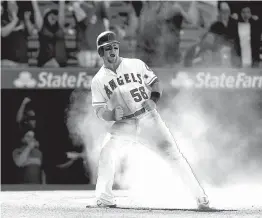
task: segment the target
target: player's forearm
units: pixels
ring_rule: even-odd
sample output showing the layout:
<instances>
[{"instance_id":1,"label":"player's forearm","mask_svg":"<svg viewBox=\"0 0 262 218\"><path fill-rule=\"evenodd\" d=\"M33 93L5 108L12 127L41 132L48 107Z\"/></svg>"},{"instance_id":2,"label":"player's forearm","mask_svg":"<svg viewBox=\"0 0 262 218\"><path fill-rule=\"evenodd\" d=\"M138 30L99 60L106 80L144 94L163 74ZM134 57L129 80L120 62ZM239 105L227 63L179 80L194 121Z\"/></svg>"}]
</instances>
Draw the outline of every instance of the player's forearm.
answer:
<instances>
[{"instance_id":1,"label":"player's forearm","mask_svg":"<svg viewBox=\"0 0 262 218\"><path fill-rule=\"evenodd\" d=\"M187 13L182 7L179 8L181 8L180 12L185 21L190 24L196 24L195 21L194 16L195 18L195 13L198 13L195 11L199 10L197 8L197 2L193 1L192 1L189 7L189 9ZM193 9L195 10L192 10Z\"/></svg>"},{"instance_id":2,"label":"player's forearm","mask_svg":"<svg viewBox=\"0 0 262 218\"><path fill-rule=\"evenodd\" d=\"M15 27L17 23L16 21L13 21L11 22L7 25L6 26L1 28L1 35L2 37L6 37L12 32Z\"/></svg>"},{"instance_id":3,"label":"player's forearm","mask_svg":"<svg viewBox=\"0 0 262 218\"><path fill-rule=\"evenodd\" d=\"M75 2L73 6L74 8L74 12L77 22L80 22L84 20L87 16L86 12L81 8L80 4Z\"/></svg>"},{"instance_id":4,"label":"player's forearm","mask_svg":"<svg viewBox=\"0 0 262 218\"><path fill-rule=\"evenodd\" d=\"M181 13L182 17L184 18L186 22L190 24L193 23L193 19L192 19L190 14L188 13L186 13L182 8Z\"/></svg>"},{"instance_id":5,"label":"player's forearm","mask_svg":"<svg viewBox=\"0 0 262 218\"><path fill-rule=\"evenodd\" d=\"M24 111L25 111L26 103L24 102L23 101L17 113L16 120L19 124L20 123L23 117Z\"/></svg>"},{"instance_id":6,"label":"player's forearm","mask_svg":"<svg viewBox=\"0 0 262 218\"><path fill-rule=\"evenodd\" d=\"M24 150L21 152L23 153L17 154L17 152L15 152L13 153L13 157L14 161L17 166L22 167L23 165L27 160L30 153L33 148L31 145L27 145L29 146L26 146Z\"/></svg>"},{"instance_id":7,"label":"player's forearm","mask_svg":"<svg viewBox=\"0 0 262 218\"><path fill-rule=\"evenodd\" d=\"M104 18L103 21L104 26L106 31L108 31L110 26L109 20L106 18Z\"/></svg>"},{"instance_id":8,"label":"player's forearm","mask_svg":"<svg viewBox=\"0 0 262 218\"><path fill-rule=\"evenodd\" d=\"M32 3L32 4L34 11L34 17L35 17L34 21L36 26L39 32L42 28L43 24L43 19L38 3L36 0L33 0Z\"/></svg>"},{"instance_id":9,"label":"player's forearm","mask_svg":"<svg viewBox=\"0 0 262 218\"><path fill-rule=\"evenodd\" d=\"M96 113L98 117L99 118L106 121L115 121L114 111L112 111L102 107L96 109Z\"/></svg>"},{"instance_id":10,"label":"player's forearm","mask_svg":"<svg viewBox=\"0 0 262 218\"><path fill-rule=\"evenodd\" d=\"M35 32L33 31L35 30L34 26L31 22L30 20L25 20L25 24L27 28L29 35L34 35Z\"/></svg>"},{"instance_id":11,"label":"player's forearm","mask_svg":"<svg viewBox=\"0 0 262 218\"><path fill-rule=\"evenodd\" d=\"M65 20L65 2L66 1L62 0L59 2L59 13L58 20L60 27L60 28L64 28Z\"/></svg>"}]
</instances>

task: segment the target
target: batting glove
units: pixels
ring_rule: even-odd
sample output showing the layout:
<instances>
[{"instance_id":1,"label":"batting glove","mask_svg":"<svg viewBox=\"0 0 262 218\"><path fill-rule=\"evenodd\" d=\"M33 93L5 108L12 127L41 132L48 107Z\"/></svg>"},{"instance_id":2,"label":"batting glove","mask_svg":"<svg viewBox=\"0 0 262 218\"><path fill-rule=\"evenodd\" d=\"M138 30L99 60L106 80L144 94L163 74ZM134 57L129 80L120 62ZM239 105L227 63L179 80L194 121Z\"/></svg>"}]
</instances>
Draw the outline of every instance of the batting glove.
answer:
<instances>
[{"instance_id":1,"label":"batting glove","mask_svg":"<svg viewBox=\"0 0 262 218\"><path fill-rule=\"evenodd\" d=\"M156 104L153 100L149 99L145 101L142 103L142 105L147 111L151 111L155 109L156 108Z\"/></svg>"},{"instance_id":2,"label":"batting glove","mask_svg":"<svg viewBox=\"0 0 262 218\"><path fill-rule=\"evenodd\" d=\"M124 114L124 112L121 106L117 106L114 111L114 116L116 121L117 121L121 120Z\"/></svg>"}]
</instances>

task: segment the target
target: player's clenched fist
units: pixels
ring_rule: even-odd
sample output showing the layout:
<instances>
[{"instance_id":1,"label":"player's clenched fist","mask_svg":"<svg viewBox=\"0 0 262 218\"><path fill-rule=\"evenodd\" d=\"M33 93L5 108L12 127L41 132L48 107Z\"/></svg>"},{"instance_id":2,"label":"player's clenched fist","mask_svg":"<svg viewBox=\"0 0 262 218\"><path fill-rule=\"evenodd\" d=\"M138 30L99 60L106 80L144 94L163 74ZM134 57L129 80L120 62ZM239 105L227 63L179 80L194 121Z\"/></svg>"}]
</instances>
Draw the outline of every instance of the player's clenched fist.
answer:
<instances>
[{"instance_id":1,"label":"player's clenched fist","mask_svg":"<svg viewBox=\"0 0 262 218\"><path fill-rule=\"evenodd\" d=\"M123 110L121 106L117 106L114 111L114 117L116 121L117 121L121 120L124 114Z\"/></svg>"},{"instance_id":2,"label":"player's clenched fist","mask_svg":"<svg viewBox=\"0 0 262 218\"><path fill-rule=\"evenodd\" d=\"M155 109L156 108L156 104L153 100L150 99L146 100L146 101L142 103L142 105L147 111L151 111Z\"/></svg>"}]
</instances>

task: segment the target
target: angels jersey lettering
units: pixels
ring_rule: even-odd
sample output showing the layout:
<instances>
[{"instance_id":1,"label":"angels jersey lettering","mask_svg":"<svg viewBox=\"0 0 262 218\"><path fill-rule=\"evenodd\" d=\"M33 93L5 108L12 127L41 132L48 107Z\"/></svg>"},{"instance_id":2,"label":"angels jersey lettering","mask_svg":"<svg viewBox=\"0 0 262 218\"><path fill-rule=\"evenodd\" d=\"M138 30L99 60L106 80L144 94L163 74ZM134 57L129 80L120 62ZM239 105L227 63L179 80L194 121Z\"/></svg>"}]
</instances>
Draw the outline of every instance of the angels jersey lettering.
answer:
<instances>
[{"instance_id":1,"label":"angels jersey lettering","mask_svg":"<svg viewBox=\"0 0 262 218\"><path fill-rule=\"evenodd\" d=\"M115 72L103 66L102 66L98 72L94 77L92 81L91 87L92 95L92 105L97 106L101 105L102 106L108 107L108 109L113 110L117 106L121 106L124 112L124 116L131 114L142 108L142 104L145 100L149 99L150 93L149 87L152 83L156 81L157 77L149 67L142 61L138 59L134 59L122 58L122 61L119 66Z\"/></svg>"}]
</instances>

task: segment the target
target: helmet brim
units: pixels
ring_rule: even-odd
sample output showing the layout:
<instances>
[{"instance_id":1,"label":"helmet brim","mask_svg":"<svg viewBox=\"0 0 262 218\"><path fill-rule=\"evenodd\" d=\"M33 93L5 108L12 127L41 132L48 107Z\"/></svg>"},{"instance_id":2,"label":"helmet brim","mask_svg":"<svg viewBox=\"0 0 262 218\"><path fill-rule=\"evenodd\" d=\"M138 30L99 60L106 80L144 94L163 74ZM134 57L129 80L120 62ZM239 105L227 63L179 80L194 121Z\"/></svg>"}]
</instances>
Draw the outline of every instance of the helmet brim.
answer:
<instances>
[{"instance_id":1,"label":"helmet brim","mask_svg":"<svg viewBox=\"0 0 262 218\"><path fill-rule=\"evenodd\" d=\"M102 44L98 46L98 48L106 46L111 44L116 43L120 44L120 42L116 40L111 40L113 41L109 41Z\"/></svg>"}]
</instances>

